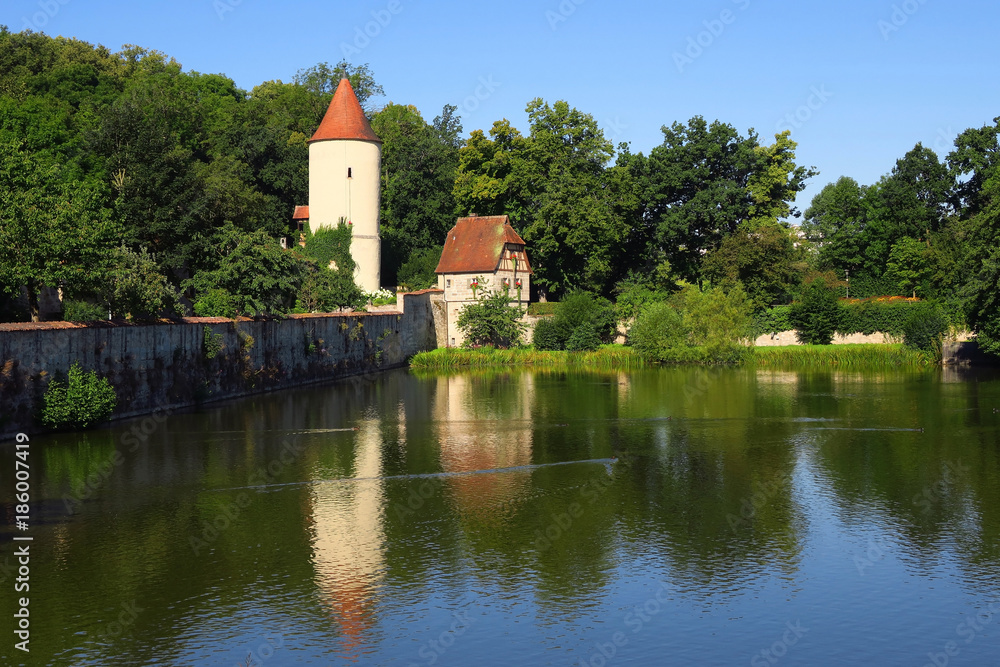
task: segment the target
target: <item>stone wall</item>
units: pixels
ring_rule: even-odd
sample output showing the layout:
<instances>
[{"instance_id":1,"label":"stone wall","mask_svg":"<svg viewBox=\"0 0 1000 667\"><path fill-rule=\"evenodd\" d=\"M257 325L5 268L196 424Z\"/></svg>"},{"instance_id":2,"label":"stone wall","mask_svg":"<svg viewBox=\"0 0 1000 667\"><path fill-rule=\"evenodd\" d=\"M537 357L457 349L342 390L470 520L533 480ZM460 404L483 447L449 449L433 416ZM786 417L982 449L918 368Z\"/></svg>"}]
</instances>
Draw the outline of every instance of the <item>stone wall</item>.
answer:
<instances>
[{"instance_id":1,"label":"stone wall","mask_svg":"<svg viewBox=\"0 0 1000 667\"><path fill-rule=\"evenodd\" d=\"M399 309L395 312L294 315L285 319L265 320L210 318L186 318L176 322L151 324L55 322L0 324L0 439L41 429L35 417L41 407L44 390L52 378L64 374L74 362L109 379L118 394L118 406L112 418L124 418L167 409L173 409L401 366L415 353L436 348L438 338L431 300L441 291L427 290L399 296Z\"/></svg>"}]
</instances>

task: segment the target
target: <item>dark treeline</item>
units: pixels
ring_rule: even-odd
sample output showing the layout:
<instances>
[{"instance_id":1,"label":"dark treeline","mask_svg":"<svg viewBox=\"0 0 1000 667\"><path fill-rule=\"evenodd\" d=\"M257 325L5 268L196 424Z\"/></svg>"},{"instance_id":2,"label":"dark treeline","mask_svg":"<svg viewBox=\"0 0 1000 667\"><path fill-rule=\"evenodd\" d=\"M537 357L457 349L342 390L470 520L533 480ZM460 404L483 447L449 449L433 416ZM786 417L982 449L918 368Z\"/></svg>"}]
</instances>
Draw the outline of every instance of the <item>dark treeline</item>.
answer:
<instances>
[{"instance_id":1,"label":"dark treeline","mask_svg":"<svg viewBox=\"0 0 1000 667\"><path fill-rule=\"evenodd\" d=\"M576 289L618 299L638 293L669 294L686 286L741 286L756 311L795 300L817 277L849 296L906 295L937 301L955 324L968 325L994 350L1000 337L996 284L1000 276L997 206L1000 122L962 132L944 157L918 144L875 184L863 185L846 176L825 187L801 216L793 202L815 170L796 164L796 144L786 132L767 140L723 122L696 118L663 126L663 142L644 155L611 143L591 116L561 101L532 100L527 106L530 131L523 135L505 118L463 140L461 120L449 104L429 123L413 105L375 103L384 93L367 66L321 64L299 71L291 82L271 81L244 92L225 76L185 71L166 55L129 45L116 53L80 41L0 30L0 284L10 296L27 291L30 311L41 286L60 287L65 297L95 303L118 316L163 310L184 294L205 312L288 312L357 304L344 275L335 276L307 252L276 252L275 237L291 234L291 210L308 201L308 139L320 120L345 67L383 145L382 205L383 283L419 288L429 284L446 233L457 215L506 213L529 244L538 295L557 300ZM269 266L268 279L248 277ZM17 315L8 297L7 316Z\"/></svg>"}]
</instances>

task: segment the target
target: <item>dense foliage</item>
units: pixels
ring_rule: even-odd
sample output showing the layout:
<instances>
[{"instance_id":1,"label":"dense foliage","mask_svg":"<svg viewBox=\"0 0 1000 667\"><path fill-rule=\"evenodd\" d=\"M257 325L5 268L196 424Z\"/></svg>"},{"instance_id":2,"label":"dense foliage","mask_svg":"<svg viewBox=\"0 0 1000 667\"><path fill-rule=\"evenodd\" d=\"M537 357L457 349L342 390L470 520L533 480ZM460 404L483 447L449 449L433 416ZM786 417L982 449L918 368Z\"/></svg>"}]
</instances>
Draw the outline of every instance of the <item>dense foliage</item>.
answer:
<instances>
[{"instance_id":1,"label":"dense foliage","mask_svg":"<svg viewBox=\"0 0 1000 667\"><path fill-rule=\"evenodd\" d=\"M40 419L45 425L56 428L76 428L83 429L102 422L110 416L117 404L117 397L114 389L106 378L98 378L94 370L84 373L77 361L68 370L66 380L54 378L49 382L43 397L44 403Z\"/></svg>"},{"instance_id":2,"label":"dense foliage","mask_svg":"<svg viewBox=\"0 0 1000 667\"><path fill-rule=\"evenodd\" d=\"M630 323L656 304L685 294L742 291L754 313L756 332L779 325L765 310L813 299L817 276L840 298L907 296L934 302L951 325L971 327L985 350L1000 353L1000 118L960 133L945 156L917 143L875 183L863 184L845 175L828 184L807 206L800 229L795 199L815 170L796 163L797 144L786 131L768 138L699 116L662 125L662 142L644 154L611 142L593 116L564 101L529 101L525 134L504 118L463 138L462 122L450 104L430 122L412 105L373 103L384 93L369 68L344 62L303 68L289 82L267 81L246 92L222 75L186 71L168 55L130 45L117 53L73 39L0 29L0 316L39 318L39 297L45 288L59 288L68 302L89 303L119 318L169 314L173 303L194 303L196 312L254 313L321 310L357 304L343 233L325 251L315 236L303 251L278 251L277 237L291 235L290 212L308 199L308 139L321 120L342 72L346 71L382 143L381 205L382 275L386 283L416 288L432 284L434 258L457 214L507 214L529 246L535 295L563 301L579 290L617 299L615 319ZM579 328L556 320L542 327L542 343L564 349ZM846 306L842 328L870 330L867 306ZM609 340L601 325L575 335L573 347ZM828 330L835 311L825 305L811 327ZM891 333L902 334L903 319L892 316ZM327 254L335 244L342 260Z\"/></svg>"},{"instance_id":3,"label":"dense foliage","mask_svg":"<svg viewBox=\"0 0 1000 667\"><path fill-rule=\"evenodd\" d=\"M526 325L519 320L524 314L524 310L509 306L511 297L507 290L491 290L485 287L477 296L476 301L464 306L457 321L457 326L465 336L465 347L489 346L497 348L515 347L522 344Z\"/></svg>"},{"instance_id":4,"label":"dense foliage","mask_svg":"<svg viewBox=\"0 0 1000 667\"><path fill-rule=\"evenodd\" d=\"M553 318L539 321L536 325L533 342L536 348L542 350L567 350L572 351L595 350L602 344L612 342L616 329L616 317L613 304L608 300L583 291L575 291L564 298L554 309ZM541 335L539 336L539 326L541 326Z\"/></svg>"},{"instance_id":5,"label":"dense foliage","mask_svg":"<svg viewBox=\"0 0 1000 667\"><path fill-rule=\"evenodd\" d=\"M646 360L666 363L687 362L712 363L739 363L749 354L753 328L752 305L740 286L736 285L727 290L720 287L701 290L694 286L689 286L669 302L658 302L642 311L629 331L628 342Z\"/></svg>"},{"instance_id":6,"label":"dense foliage","mask_svg":"<svg viewBox=\"0 0 1000 667\"><path fill-rule=\"evenodd\" d=\"M829 345L837 331L842 325L842 311L836 292L822 280L816 280L806 287L800 300L794 303L790 311L789 318L795 328L799 342L812 345Z\"/></svg>"}]
</instances>

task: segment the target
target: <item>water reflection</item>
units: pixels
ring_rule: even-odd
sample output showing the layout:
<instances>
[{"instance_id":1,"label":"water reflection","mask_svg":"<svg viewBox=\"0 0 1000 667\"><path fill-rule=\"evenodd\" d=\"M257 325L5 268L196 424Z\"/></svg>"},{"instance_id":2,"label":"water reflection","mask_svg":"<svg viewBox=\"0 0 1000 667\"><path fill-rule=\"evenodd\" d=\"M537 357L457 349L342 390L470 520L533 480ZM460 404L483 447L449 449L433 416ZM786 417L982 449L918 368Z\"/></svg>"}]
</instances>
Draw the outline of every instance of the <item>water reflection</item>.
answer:
<instances>
[{"instance_id":1,"label":"water reflection","mask_svg":"<svg viewBox=\"0 0 1000 667\"><path fill-rule=\"evenodd\" d=\"M239 663L277 628L281 638L266 664L426 664L567 663L591 660L618 630L629 637L616 659L641 663L746 664L797 619L810 629L787 659L788 664L922 664L962 622L1000 596L1000 413L1000 385L994 376L945 373L780 372L705 368L667 368L633 372L512 371L420 377L403 373L254 398L172 418L132 451L123 439L128 424L83 435L61 434L32 440L37 526L31 569L36 664L206 665ZM963 651L969 664L990 664L1000 652L1000 636L981 633ZM135 603L143 610L125 629L113 625L123 607ZM657 611L634 633L635 607L648 604ZM18 664L9 645L0 645L0 663ZM470 620L460 636L448 634L458 616ZM7 486L2 499L9 515L15 502ZM12 615L10 596L3 597L0 614ZM446 653L432 647L443 637L452 641ZM67 493L81 497L66 512Z\"/></svg>"},{"instance_id":2,"label":"water reflection","mask_svg":"<svg viewBox=\"0 0 1000 667\"><path fill-rule=\"evenodd\" d=\"M532 463L533 422L531 412L534 390L531 374L521 374L515 379L488 380L462 375L440 377L436 379L433 413L439 445L441 470L450 473L458 473L522 467ZM463 475L448 477L446 482L457 511L465 518L474 518L480 521L499 521L516 508L518 498L527 494L531 473L525 470L490 474Z\"/></svg>"},{"instance_id":3,"label":"water reflection","mask_svg":"<svg viewBox=\"0 0 1000 667\"><path fill-rule=\"evenodd\" d=\"M343 481L322 480L311 486L308 513L311 519L313 562L318 593L341 637L340 646L344 657L357 658L360 650L371 643L376 613L379 589L385 572L383 514L386 503L384 490L380 423L376 420L360 421L354 443L355 452Z\"/></svg>"}]
</instances>

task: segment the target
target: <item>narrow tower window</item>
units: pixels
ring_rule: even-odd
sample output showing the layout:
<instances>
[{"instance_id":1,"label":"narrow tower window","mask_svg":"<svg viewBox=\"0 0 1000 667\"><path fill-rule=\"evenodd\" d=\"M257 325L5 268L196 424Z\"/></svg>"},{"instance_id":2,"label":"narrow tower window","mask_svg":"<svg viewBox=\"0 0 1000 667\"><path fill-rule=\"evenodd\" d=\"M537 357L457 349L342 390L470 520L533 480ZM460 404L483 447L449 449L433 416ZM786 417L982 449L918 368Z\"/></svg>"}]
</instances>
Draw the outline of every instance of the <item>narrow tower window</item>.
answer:
<instances>
[{"instance_id":1,"label":"narrow tower window","mask_svg":"<svg viewBox=\"0 0 1000 667\"><path fill-rule=\"evenodd\" d=\"M347 177L350 178L352 178L352 168L350 167L348 167L347 173Z\"/></svg>"}]
</instances>

